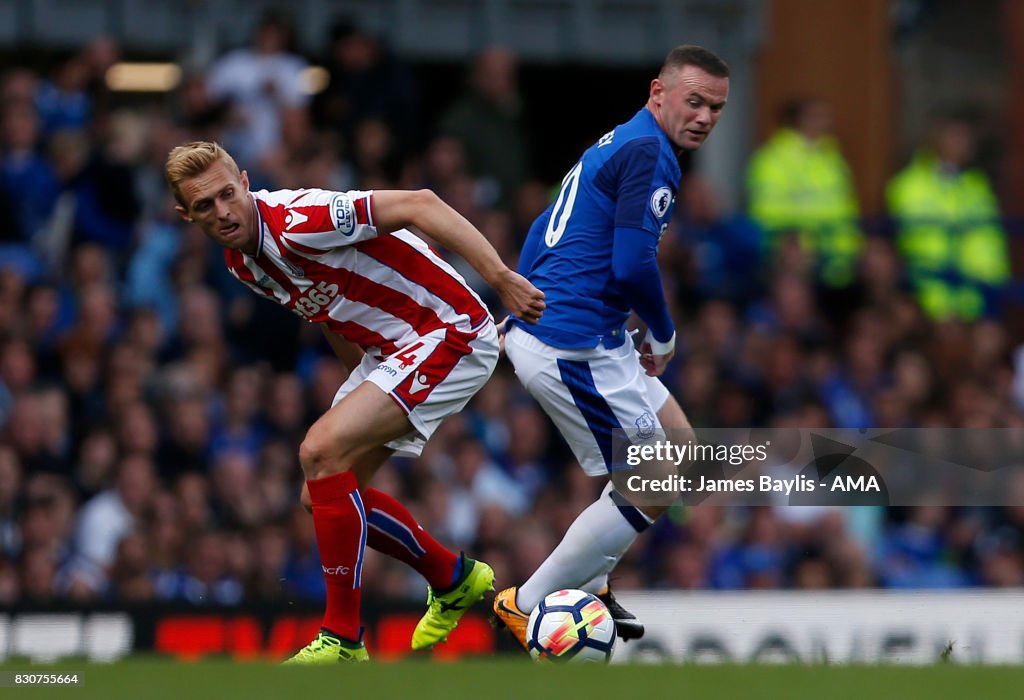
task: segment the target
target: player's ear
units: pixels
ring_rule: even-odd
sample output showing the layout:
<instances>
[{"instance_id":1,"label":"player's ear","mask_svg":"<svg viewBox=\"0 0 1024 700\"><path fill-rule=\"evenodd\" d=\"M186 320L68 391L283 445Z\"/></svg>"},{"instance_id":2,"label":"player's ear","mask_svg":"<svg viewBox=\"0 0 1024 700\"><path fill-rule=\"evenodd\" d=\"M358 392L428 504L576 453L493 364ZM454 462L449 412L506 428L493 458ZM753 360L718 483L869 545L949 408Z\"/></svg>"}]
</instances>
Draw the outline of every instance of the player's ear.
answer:
<instances>
[{"instance_id":1,"label":"player's ear","mask_svg":"<svg viewBox=\"0 0 1024 700\"><path fill-rule=\"evenodd\" d=\"M189 215L185 208L179 205L175 205L175 209L184 221L192 222L192 218Z\"/></svg>"},{"instance_id":2,"label":"player's ear","mask_svg":"<svg viewBox=\"0 0 1024 700\"><path fill-rule=\"evenodd\" d=\"M664 91L664 84L658 77L652 80L650 88L650 97L654 102L660 106L662 98L662 94Z\"/></svg>"},{"instance_id":3,"label":"player's ear","mask_svg":"<svg viewBox=\"0 0 1024 700\"><path fill-rule=\"evenodd\" d=\"M246 170L242 170L240 174L240 180L244 190L249 191L249 180L248 175Z\"/></svg>"}]
</instances>

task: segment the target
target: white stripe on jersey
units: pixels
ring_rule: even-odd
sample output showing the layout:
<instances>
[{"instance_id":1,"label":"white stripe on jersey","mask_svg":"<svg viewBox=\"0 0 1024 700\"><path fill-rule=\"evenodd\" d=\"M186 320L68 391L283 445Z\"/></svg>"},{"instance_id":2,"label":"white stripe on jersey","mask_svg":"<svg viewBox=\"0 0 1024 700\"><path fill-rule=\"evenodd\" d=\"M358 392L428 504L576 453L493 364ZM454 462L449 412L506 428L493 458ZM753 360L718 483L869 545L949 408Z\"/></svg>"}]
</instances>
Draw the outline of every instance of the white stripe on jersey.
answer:
<instances>
[{"instance_id":1,"label":"white stripe on jersey","mask_svg":"<svg viewBox=\"0 0 1024 700\"><path fill-rule=\"evenodd\" d=\"M254 259L247 255L243 257L246 268L250 271L261 286L271 290L279 303L284 305L288 303L290 299L290 294L265 271L262 268ZM267 236L267 243L273 244L271 237ZM280 268L280 265L275 265ZM276 245L274 249L276 252Z\"/></svg>"},{"instance_id":2,"label":"white stripe on jersey","mask_svg":"<svg viewBox=\"0 0 1024 700\"><path fill-rule=\"evenodd\" d=\"M341 304L336 303L330 307L328 313L331 318L339 322L352 322L364 327L386 338L391 339L400 347L407 341L417 338L421 335L415 328L403 320L377 307L371 306L358 301L347 299Z\"/></svg>"},{"instance_id":3,"label":"white stripe on jersey","mask_svg":"<svg viewBox=\"0 0 1024 700\"><path fill-rule=\"evenodd\" d=\"M405 229L401 229L391 234L407 242L438 268L443 271L466 288L475 300L486 310L486 305L476 292L450 264L434 252L424 240L412 232Z\"/></svg>"},{"instance_id":4,"label":"white stripe on jersey","mask_svg":"<svg viewBox=\"0 0 1024 700\"><path fill-rule=\"evenodd\" d=\"M308 278L295 276L287 265L282 262L283 256L273 236L267 235L264 242L265 253L280 271L287 275L289 282L299 289L300 294L305 292L313 283ZM252 269L248 259L245 264ZM280 288L275 281L274 285Z\"/></svg>"},{"instance_id":5,"label":"white stripe on jersey","mask_svg":"<svg viewBox=\"0 0 1024 700\"><path fill-rule=\"evenodd\" d=\"M293 243L320 251L325 252L332 250L337 249L338 232L334 231L315 233L304 232L300 234L291 234L284 230L281 234L282 239L285 244Z\"/></svg>"}]
</instances>

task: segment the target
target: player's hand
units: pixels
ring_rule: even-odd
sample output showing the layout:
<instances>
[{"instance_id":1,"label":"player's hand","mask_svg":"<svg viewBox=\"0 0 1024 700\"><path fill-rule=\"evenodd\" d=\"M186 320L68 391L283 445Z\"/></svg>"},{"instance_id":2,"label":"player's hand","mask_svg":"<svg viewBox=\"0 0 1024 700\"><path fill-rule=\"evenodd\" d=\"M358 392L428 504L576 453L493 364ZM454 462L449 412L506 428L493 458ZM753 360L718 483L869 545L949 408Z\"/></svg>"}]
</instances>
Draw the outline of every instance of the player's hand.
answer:
<instances>
[{"instance_id":1,"label":"player's hand","mask_svg":"<svg viewBox=\"0 0 1024 700\"><path fill-rule=\"evenodd\" d=\"M640 346L640 364L648 376L656 377L662 375L675 353L675 343L676 337L674 332L670 340L663 342L656 341L649 329L647 334ZM657 348L657 355L654 348Z\"/></svg>"},{"instance_id":2,"label":"player's hand","mask_svg":"<svg viewBox=\"0 0 1024 700\"><path fill-rule=\"evenodd\" d=\"M504 319L496 324L497 334L498 332L499 356L506 354L505 353L505 342L506 334L509 328L510 316L506 316Z\"/></svg>"},{"instance_id":3,"label":"player's hand","mask_svg":"<svg viewBox=\"0 0 1024 700\"><path fill-rule=\"evenodd\" d=\"M509 269L496 288L503 305L516 317L530 324L535 324L540 318L546 306L544 299L545 295L524 277Z\"/></svg>"},{"instance_id":4,"label":"player's hand","mask_svg":"<svg viewBox=\"0 0 1024 700\"><path fill-rule=\"evenodd\" d=\"M640 346L640 364L648 376L655 377L663 374L668 364L674 356L674 349L667 354L659 355L654 355L650 344L645 342Z\"/></svg>"}]
</instances>

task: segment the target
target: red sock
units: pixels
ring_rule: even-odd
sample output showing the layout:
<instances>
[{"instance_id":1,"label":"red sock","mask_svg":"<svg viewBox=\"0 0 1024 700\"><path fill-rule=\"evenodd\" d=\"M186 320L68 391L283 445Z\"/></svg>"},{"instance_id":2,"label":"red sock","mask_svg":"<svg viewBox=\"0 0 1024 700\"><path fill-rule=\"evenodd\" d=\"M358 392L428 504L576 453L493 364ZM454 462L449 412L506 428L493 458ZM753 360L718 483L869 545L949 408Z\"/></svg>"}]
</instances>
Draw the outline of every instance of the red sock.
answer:
<instances>
[{"instance_id":1,"label":"red sock","mask_svg":"<svg viewBox=\"0 0 1024 700\"><path fill-rule=\"evenodd\" d=\"M326 605L322 626L335 634L350 640L358 640L360 635L361 568L367 534L366 519L355 475L351 472L343 472L307 482L312 503L312 514L327 592Z\"/></svg>"},{"instance_id":2,"label":"red sock","mask_svg":"<svg viewBox=\"0 0 1024 700\"><path fill-rule=\"evenodd\" d=\"M368 527L367 545L374 549L408 564L422 575L434 589L444 589L454 584L453 577L459 556L439 543L421 526L404 506L390 495L372 488L366 488L362 494Z\"/></svg>"}]
</instances>

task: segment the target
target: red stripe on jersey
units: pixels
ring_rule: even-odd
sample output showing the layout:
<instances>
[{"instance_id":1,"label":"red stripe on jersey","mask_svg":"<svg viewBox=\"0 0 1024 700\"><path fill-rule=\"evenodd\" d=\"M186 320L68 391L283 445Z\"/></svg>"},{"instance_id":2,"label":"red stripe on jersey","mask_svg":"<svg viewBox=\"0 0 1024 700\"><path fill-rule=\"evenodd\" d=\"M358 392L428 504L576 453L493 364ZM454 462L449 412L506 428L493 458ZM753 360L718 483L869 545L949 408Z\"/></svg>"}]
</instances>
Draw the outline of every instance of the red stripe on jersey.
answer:
<instances>
[{"instance_id":1,"label":"red stripe on jersey","mask_svg":"<svg viewBox=\"0 0 1024 700\"><path fill-rule=\"evenodd\" d=\"M289 302L286 304L287 308L293 308L296 300L303 292L296 286L287 273L281 270L266 253L264 249L256 259L257 264L279 285L280 285L289 296Z\"/></svg>"},{"instance_id":2,"label":"red stripe on jersey","mask_svg":"<svg viewBox=\"0 0 1024 700\"><path fill-rule=\"evenodd\" d=\"M339 284L341 294L348 300L359 302L367 306L380 309L387 313L400 319L415 329L418 335L423 335L446 325L433 310L416 302L412 297L353 272L340 268L334 268L315 260L303 259L301 263L310 278L327 280Z\"/></svg>"},{"instance_id":3,"label":"red stripe on jersey","mask_svg":"<svg viewBox=\"0 0 1024 700\"><path fill-rule=\"evenodd\" d=\"M279 243L279 247L286 247L301 254L309 256L318 256L324 254L324 250L312 248L296 242L291 239L287 239L282 235L279 236L275 235L275 240Z\"/></svg>"},{"instance_id":4,"label":"red stripe on jersey","mask_svg":"<svg viewBox=\"0 0 1024 700\"><path fill-rule=\"evenodd\" d=\"M367 254L412 282L423 287L453 308L456 313L468 316L474 327L485 321L488 316L488 312L467 287L461 282L449 274L407 242L395 236L384 236L365 241L354 245L361 252Z\"/></svg>"},{"instance_id":5,"label":"red stripe on jersey","mask_svg":"<svg viewBox=\"0 0 1024 700\"><path fill-rule=\"evenodd\" d=\"M272 292L261 287L258 283L252 271L247 268L244 263L244 254L240 251L226 248L223 252L226 265L241 281L251 284L262 294L266 296L273 297Z\"/></svg>"},{"instance_id":6,"label":"red stripe on jersey","mask_svg":"<svg viewBox=\"0 0 1024 700\"><path fill-rule=\"evenodd\" d=\"M292 233L316 233L332 231L336 230L330 214L330 207L322 204L310 205L287 205L281 204L273 206L257 199L257 204L270 231Z\"/></svg>"},{"instance_id":7,"label":"red stripe on jersey","mask_svg":"<svg viewBox=\"0 0 1024 700\"><path fill-rule=\"evenodd\" d=\"M364 349L373 348L379 348L382 356L389 356L398 350L396 344L371 330L351 321L339 321L332 319L327 319L328 328Z\"/></svg>"},{"instance_id":8,"label":"red stripe on jersey","mask_svg":"<svg viewBox=\"0 0 1024 700\"><path fill-rule=\"evenodd\" d=\"M353 200L353 204L356 214L356 223L359 224L373 225L372 206L372 195L360 198Z\"/></svg>"},{"instance_id":9,"label":"red stripe on jersey","mask_svg":"<svg viewBox=\"0 0 1024 700\"><path fill-rule=\"evenodd\" d=\"M430 355L392 391L409 413L429 397L433 389L444 381L463 357L471 353L472 349L468 343L476 334L454 333L450 328L444 341L438 345ZM412 393L414 383L421 389Z\"/></svg>"},{"instance_id":10,"label":"red stripe on jersey","mask_svg":"<svg viewBox=\"0 0 1024 700\"><path fill-rule=\"evenodd\" d=\"M254 286L256 282L256 276L246 265L246 260L241 251L237 251L229 248L224 248L224 263L230 271L243 281L251 282Z\"/></svg>"}]
</instances>

